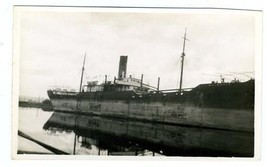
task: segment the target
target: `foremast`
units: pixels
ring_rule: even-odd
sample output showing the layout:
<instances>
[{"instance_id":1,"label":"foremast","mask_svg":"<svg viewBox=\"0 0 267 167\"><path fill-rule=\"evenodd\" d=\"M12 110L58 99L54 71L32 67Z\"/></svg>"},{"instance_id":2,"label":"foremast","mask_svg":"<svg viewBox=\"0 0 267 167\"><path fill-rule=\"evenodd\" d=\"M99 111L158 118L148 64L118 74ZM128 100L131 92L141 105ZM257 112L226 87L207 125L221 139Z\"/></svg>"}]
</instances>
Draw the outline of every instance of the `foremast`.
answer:
<instances>
[{"instance_id":1,"label":"foremast","mask_svg":"<svg viewBox=\"0 0 267 167\"><path fill-rule=\"evenodd\" d=\"M86 53L85 52L83 63L81 77L79 91L80 94L82 91L82 85L84 72L85 68L84 69L86 57ZM80 109L78 108L79 106L79 99L77 96L77 101L76 110Z\"/></svg>"},{"instance_id":2,"label":"foremast","mask_svg":"<svg viewBox=\"0 0 267 167\"><path fill-rule=\"evenodd\" d=\"M84 58L82 70L80 83L79 94L82 90L82 84L84 72L85 68L84 69L86 57L86 53L85 52Z\"/></svg>"}]
</instances>

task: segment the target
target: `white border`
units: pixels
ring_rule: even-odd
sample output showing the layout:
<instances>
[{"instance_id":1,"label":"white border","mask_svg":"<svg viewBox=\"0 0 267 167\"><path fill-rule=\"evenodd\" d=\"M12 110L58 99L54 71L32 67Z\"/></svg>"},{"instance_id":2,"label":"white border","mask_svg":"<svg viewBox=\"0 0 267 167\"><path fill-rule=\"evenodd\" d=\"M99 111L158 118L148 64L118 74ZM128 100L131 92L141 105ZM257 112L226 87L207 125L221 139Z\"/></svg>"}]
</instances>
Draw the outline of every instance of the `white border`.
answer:
<instances>
[{"instance_id":1,"label":"white border","mask_svg":"<svg viewBox=\"0 0 267 167\"><path fill-rule=\"evenodd\" d=\"M37 166L59 166L64 162L64 166L85 165L89 162L87 161L57 161L59 160L51 161L12 161L11 158L10 146L11 146L10 138L11 123L10 125L11 115L11 69L12 65L11 61L12 49L12 10L13 5L51 5L75 6L73 5L82 6L156 6L173 6L196 7L206 7L229 8L265 10L265 7L263 1L252 0L240 1L235 1L225 0L224 3L217 0L211 1L209 0L201 2L184 1L180 2L175 0L172 2L167 2L162 0L150 1L142 1L137 0L133 2L129 1L114 0L112 2L105 0L100 3L94 0L89 3L85 3L84 1L74 1L70 0L64 1L53 1L49 0L44 2L40 0L38 1L31 1L27 0L22 2L17 0L18 1L6 2L3 6L1 0L0 8L1 14L3 13L4 17L0 16L0 21L3 21L7 24L0 24L5 26L1 28L0 35L0 70L1 81L0 98L2 109L0 118L1 118L0 124L2 135L0 160L1 165L6 166L30 166L28 165ZM240 165L245 166L252 165L263 166L266 162L266 144L263 141L262 145L263 150L258 150L261 155L260 160L255 162L239 160L235 161L214 161L214 159L209 159L196 158L199 160L191 162L193 160L186 158L179 162L179 165L202 166L216 165L217 166ZM141 164L135 161L126 165L143 166L152 165L161 166L166 164L158 161L154 162L141 161ZM266 71L265 61L265 57L256 58L256 62L263 62L263 71ZM110 166L110 161L90 161L90 163L95 162L99 164ZM262 121L263 124L256 124L257 128L266 127L266 121ZM266 133L263 129L262 141L266 140ZM123 164L119 161L113 161L112 165ZM266 96L266 91L264 86L263 89L263 100ZM264 75L263 76L262 87L266 81ZM265 112L261 114L262 118L266 118ZM256 82L256 85L261 85L261 83ZM263 111L267 108L263 105ZM2 34L4 34L4 39L1 38ZM264 27L266 27L266 23L264 21ZM264 31L264 37L266 37L266 33ZM264 19L267 14L264 13ZM258 66L255 67L261 70ZM265 52L263 49L263 56ZM4 54L7 57L3 57Z\"/></svg>"},{"instance_id":2,"label":"white border","mask_svg":"<svg viewBox=\"0 0 267 167\"><path fill-rule=\"evenodd\" d=\"M13 70L13 82L14 80L13 89L13 112L12 119L13 117L12 140L12 154L14 159L129 159L127 156L119 157L110 157L86 156L62 156L30 155L16 155L17 144L18 114L18 110L17 103L18 105L19 79L19 57L20 45L19 41L20 29L20 12L27 11L57 11L80 12L117 12L121 13L125 12L148 13L194 13L201 14L205 13L212 14L228 12L235 13L248 13L250 12L254 14L256 19L255 24L255 41L257 42L255 45L255 56L256 86L256 94L255 117L255 155L254 159L259 159L260 155L260 144L259 140L260 130L261 120L260 122L261 109L260 105L261 105L260 97L261 87L261 46L261 26L262 28L261 19L261 12L237 10L227 10L227 11L220 9L170 9L132 8L97 8L68 7L31 7L17 6L14 11L14 40L13 47L14 45ZM199 160L197 159L235 160L239 160L240 158L235 158L231 159L227 158L203 158L199 157L195 158L189 157L168 157L164 158L160 157L160 159L180 160L182 159ZM146 159L144 160L159 159L154 157L129 157L135 161L136 159L140 160ZM253 160L253 158L242 158L248 160Z\"/></svg>"}]
</instances>

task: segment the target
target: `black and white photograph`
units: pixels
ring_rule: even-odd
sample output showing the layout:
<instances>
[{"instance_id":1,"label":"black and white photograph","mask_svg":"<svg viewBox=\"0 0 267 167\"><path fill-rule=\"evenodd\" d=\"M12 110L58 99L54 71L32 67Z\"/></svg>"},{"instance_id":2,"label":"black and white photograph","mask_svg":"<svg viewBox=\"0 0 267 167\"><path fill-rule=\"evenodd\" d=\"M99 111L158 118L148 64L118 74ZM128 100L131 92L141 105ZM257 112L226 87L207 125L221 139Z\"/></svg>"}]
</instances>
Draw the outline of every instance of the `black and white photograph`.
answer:
<instances>
[{"instance_id":1,"label":"black and white photograph","mask_svg":"<svg viewBox=\"0 0 267 167\"><path fill-rule=\"evenodd\" d=\"M260 100L259 96L261 77L261 58L262 12L251 10L163 8L52 7L14 6L13 77L13 104L12 119L13 123L12 152L14 159L50 159L56 157L88 158L93 157L107 158L126 157L130 159L144 156L152 159L169 157L214 158L233 159L237 158L254 159L258 157L259 141L257 137L260 132Z\"/></svg>"}]
</instances>

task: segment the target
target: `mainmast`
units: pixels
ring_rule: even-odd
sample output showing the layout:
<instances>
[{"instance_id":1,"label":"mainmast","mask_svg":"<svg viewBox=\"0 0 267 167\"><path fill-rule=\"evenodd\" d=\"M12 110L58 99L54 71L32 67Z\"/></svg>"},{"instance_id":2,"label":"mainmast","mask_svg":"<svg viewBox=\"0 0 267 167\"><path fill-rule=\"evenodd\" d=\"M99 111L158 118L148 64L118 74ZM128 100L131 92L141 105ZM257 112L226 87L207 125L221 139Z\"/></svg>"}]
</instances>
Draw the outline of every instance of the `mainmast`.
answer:
<instances>
[{"instance_id":1,"label":"mainmast","mask_svg":"<svg viewBox=\"0 0 267 167\"><path fill-rule=\"evenodd\" d=\"M180 83L179 92L183 91L182 90L182 87L183 73L184 58L185 56L185 41L189 39L186 38L186 30L187 30L185 27L185 32L184 37L181 37L184 39L183 46L183 51L181 56L182 60L181 61L181 68Z\"/></svg>"},{"instance_id":2,"label":"mainmast","mask_svg":"<svg viewBox=\"0 0 267 167\"><path fill-rule=\"evenodd\" d=\"M82 70L81 78L80 83L80 87L79 92L83 91L82 90L82 86L83 76L85 68L84 69L86 57L86 53L85 52L84 58Z\"/></svg>"}]
</instances>

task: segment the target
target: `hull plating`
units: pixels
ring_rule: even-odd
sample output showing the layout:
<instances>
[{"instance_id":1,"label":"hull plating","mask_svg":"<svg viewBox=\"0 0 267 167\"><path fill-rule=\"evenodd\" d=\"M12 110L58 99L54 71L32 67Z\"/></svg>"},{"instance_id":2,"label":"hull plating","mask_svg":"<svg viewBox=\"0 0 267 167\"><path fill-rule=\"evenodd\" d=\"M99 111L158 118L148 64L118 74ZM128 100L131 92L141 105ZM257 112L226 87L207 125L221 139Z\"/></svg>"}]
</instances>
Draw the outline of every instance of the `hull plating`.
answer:
<instances>
[{"instance_id":1,"label":"hull plating","mask_svg":"<svg viewBox=\"0 0 267 167\"><path fill-rule=\"evenodd\" d=\"M84 99L78 102L78 106L79 110L76 110L77 106L77 100L69 98L67 99L51 99L55 111L77 112L87 114L91 114L103 116L118 117L147 121L166 123L194 126L211 128L232 130L253 132L254 128L254 109L235 109L215 108L199 107L191 105L184 105L172 103L166 103L164 104L155 102L151 103L134 102L120 101L116 101L112 100L108 101L97 102L88 99Z\"/></svg>"}]
</instances>

